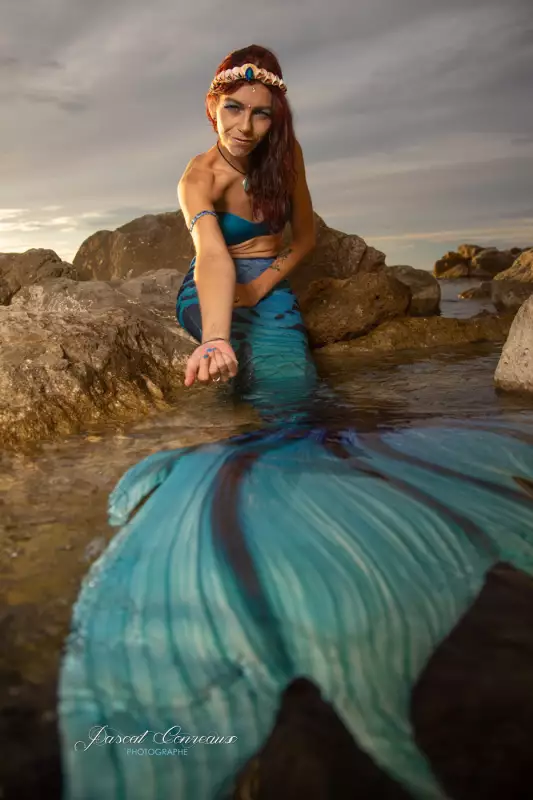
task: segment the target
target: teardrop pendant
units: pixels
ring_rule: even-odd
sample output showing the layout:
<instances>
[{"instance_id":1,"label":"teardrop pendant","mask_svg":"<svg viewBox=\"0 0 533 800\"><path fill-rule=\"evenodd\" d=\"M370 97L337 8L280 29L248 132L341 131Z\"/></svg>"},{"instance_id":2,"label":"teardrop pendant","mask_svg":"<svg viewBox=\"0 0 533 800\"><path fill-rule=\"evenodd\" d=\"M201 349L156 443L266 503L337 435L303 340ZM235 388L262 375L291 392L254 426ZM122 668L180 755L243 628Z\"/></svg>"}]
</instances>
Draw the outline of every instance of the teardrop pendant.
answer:
<instances>
[{"instance_id":1,"label":"teardrop pendant","mask_svg":"<svg viewBox=\"0 0 533 800\"><path fill-rule=\"evenodd\" d=\"M248 192L250 187L248 176L245 176L245 177L242 182L243 187L245 192Z\"/></svg>"}]
</instances>

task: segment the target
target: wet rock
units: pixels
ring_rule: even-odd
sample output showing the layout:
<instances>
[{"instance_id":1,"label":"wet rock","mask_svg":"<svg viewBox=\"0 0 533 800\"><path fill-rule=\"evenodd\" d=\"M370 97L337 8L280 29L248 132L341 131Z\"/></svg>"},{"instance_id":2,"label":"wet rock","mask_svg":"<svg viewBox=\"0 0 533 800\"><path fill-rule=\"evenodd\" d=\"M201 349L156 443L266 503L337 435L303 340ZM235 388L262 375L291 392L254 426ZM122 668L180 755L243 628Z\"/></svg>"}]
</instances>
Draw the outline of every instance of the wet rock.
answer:
<instances>
[{"instance_id":1,"label":"wet rock","mask_svg":"<svg viewBox=\"0 0 533 800\"><path fill-rule=\"evenodd\" d=\"M533 393L533 297L529 297L523 304L516 315L503 349L495 374L495 384L501 389L509 391L523 391Z\"/></svg>"},{"instance_id":2,"label":"wet rock","mask_svg":"<svg viewBox=\"0 0 533 800\"><path fill-rule=\"evenodd\" d=\"M52 249L31 249L21 253L14 253L0 254L0 305L8 305L12 299L22 287L60 277L65 277L75 280L83 280L90 276L83 269L77 268L71 264L63 261Z\"/></svg>"},{"instance_id":3,"label":"wet rock","mask_svg":"<svg viewBox=\"0 0 533 800\"><path fill-rule=\"evenodd\" d=\"M436 261L433 270L434 276L438 278L461 277L466 277L469 273L469 260L457 252L449 251L440 259ZM449 274L453 269L455 274L449 276Z\"/></svg>"},{"instance_id":4,"label":"wet rock","mask_svg":"<svg viewBox=\"0 0 533 800\"><path fill-rule=\"evenodd\" d=\"M404 317L383 323L362 338L331 344L321 350L320 354L334 354L346 351L363 353L402 350L416 350L444 346L454 346L478 342L494 342L503 341L509 332L513 318L513 313L503 315L483 314L473 318L463 319L449 318L437 316L426 318Z\"/></svg>"},{"instance_id":5,"label":"wet rock","mask_svg":"<svg viewBox=\"0 0 533 800\"><path fill-rule=\"evenodd\" d=\"M465 290L457 295L461 299L469 300L478 299L487 299L491 297L491 281L485 281L477 286Z\"/></svg>"},{"instance_id":6,"label":"wet rock","mask_svg":"<svg viewBox=\"0 0 533 800\"><path fill-rule=\"evenodd\" d=\"M487 248L479 253L472 259L470 273L474 277L484 277L487 275L493 277L499 273L509 268L515 259L515 256L509 251L501 251L495 248Z\"/></svg>"},{"instance_id":7,"label":"wet rock","mask_svg":"<svg viewBox=\"0 0 533 800\"><path fill-rule=\"evenodd\" d=\"M497 310L518 310L523 303L533 294L533 282L528 282L516 280L499 280L490 282L491 301Z\"/></svg>"},{"instance_id":8,"label":"wet rock","mask_svg":"<svg viewBox=\"0 0 533 800\"><path fill-rule=\"evenodd\" d=\"M407 286L383 272L357 274L347 279L324 278L309 285L306 292L300 297L300 306L312 346L321 347L329 343L363 335L381 322L406 313L411 299L411 293Z\"/></svg>"},{"instance_id":9,"label":"wet rock","mask_svg":"<svg viewBox=\"0 0 533 800\"><path fill-rule=\"evenodd\" d=\"M28 440L72 433L96 422L133 419L155 409L167 407L182 387L184 363L194 346L191 339L175 322L173 315L176 275L145 275L142 283L115 286L101 281L77 282L65 278L25 287L8 307L0 307L0 440L11 447ZM135 297L142 293L144 285L145 295L142 303ZM158 289L149 292L150 283Z\"/></svg>"},{"instance_id":10,"label":"wet rock","mask_svg":"<svg viewBox=\"0 0 533 800\"><path fill-rule=\"evenodd\" d=\"M412 316L429 316L439 313L441 292L437 279L427 270L418 269L405 265L398 265L384 268L386 273L407 286L410 290L411 298L407 313Z\"/></svg>"},{"instance_id":11,"label":"wet rock","mask_svg":"<svg viewBox=\"0 0 533 800\"><path fill-rule=\"evenodd\" d=\"M528 282L533 282L533 248L522 251L509 268L495 276L495 281L505 281L510 280Z\"/></svg>"}]
</instances>

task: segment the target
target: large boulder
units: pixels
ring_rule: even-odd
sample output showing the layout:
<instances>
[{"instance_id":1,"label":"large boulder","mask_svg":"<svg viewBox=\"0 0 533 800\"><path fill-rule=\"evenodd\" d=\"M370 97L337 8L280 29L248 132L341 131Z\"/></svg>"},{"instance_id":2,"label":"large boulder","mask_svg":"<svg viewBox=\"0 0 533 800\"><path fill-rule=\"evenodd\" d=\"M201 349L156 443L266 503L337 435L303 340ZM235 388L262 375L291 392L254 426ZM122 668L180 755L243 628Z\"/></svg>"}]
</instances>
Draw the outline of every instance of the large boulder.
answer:
<instances>
[{"instance_id":1,"label":"large boulder","mask_svg":"<svg viewBox=\"0 0 533 800\"><path fill-rule=\"evenodd\" d=\"M428 270L417 269L407 265L397 265L384 268L386 273L407 286L411 295L411 299L407 311L410 316L429 316L439 313L441 293L440 286L436 278Z\"/></svg>"},{"instance_id":2,"label":"large boulder","mask_svg":"<svg viewBox=\"0 0 533 800\"><path fill-rule=\"evenodd\" d=\"M490 282L490 291L491 301L497 310L518 310L521 306L533 293L533 282L528 282L516 280L501 280Z\"/></svg>"},{"instance_id":3,"label":"large boulder","mask_svg":"<svg viewBox=\"0 0 533 800\"><path fill-rule=\"evenodd\" d=\"M529 297L521 307L515 317L506 342L503 349L495 374L495 383L501 389L511 391L533 392L533 297Z\"/></svg>"},{"instance_id":4,"label":"large boulder","mask_svg":"<svg viewBox=\"0 0 533 800\"><path fill-rule=\"evenodd\" d=\"M515 259L514 254L509 251L501 251L495 248L488 248L483 250L473 257L471 261L470 274L474 277L484 277L488 276L493 277L499 273L509 268Z\"/></svg>"},{"instance_id":5,"label":"large boulder","mask_svg":"<svg viewBox=\"0 0 533 800\"><path fill-rule=\"evenodd\" d=\"M411 294L407 286L382 272L357 273L350 278L343 279L327 278L312 282L300 297L300 306L312 346L321 347L329 343L363 335L381 322L405 314L409 306Z\"/></svg>"},{"instance_id":6,"label":"large boulder","mask_svg":"<svg viewBox=\"0 0 533 800\"><path fill-rule=\"evenodd\" d=\"M187 230L183 215L180 211L146 215L135 219L113 231L104 230L94 233L82 243L73 260L74 266L82 268L92 279L105 280L118 279L135 277L146 272L159 269L176 269L184 274L194 254L193 240Z\"/></svg>"},{"instance_id":7,"label":"large boulder","mask_svg":"<svg viewBox=\"0 0 533 800\"><path fill-rule=\"evenodd\" d=\"M448 251L442 258L437 260L434 265L433 272L434 276L438 278L448 278L448 273L453 269L460 272L459 277L463 277L469 275L469 259L458 253L453 251Z\"/></svg>"},{"instance_id":8,"label":"large boulder","mask_svg":"<svg viewBox=\"0 0 533 800\"><path fill-rule=\"evenodd\" d=\"M0 253L0 305L8 305L16 294L22 287L60 277L65 277L75 280L82 280L90 276L84 270L76 267L69 263L62 260L52 249L33 248L21 253Z\"/></svg>"},{"instance_id":9,"label":"large boulder","mask_svg":"<svg viewBox=\"0 0 533 800\"><path fill-rule=\"evenodd\" d=\"M324 278L345 279L360 272L375 271L381 269L385 264L385 254L368 245L361 237L355 234L348 234L329 227L319 215L314 213L315 225L316 245L310 254L303 260L289 277L290 284L298 296L305 292L310 282ZM288 244L290 240L290 225L284 233L284 244Z\"/></svg>"},{"instance_id":10,"label":"large boulder","mask_svg":"<svg viewBox=\"0 0 533 800\"><path fill-rule=\"evenodd\" d=\"M181 276L164 271L161 275L143 276L143 286L136 280L120 286L97 281L78 282L63 278L25 287L17 295L10 306L0 308L0 442L12 446L27 440L67 434L101 421L134 419L151 410L168 407L182 386L184 364L194 345L190 337L176 325L173 316L175 292Z\"/></svg>"},{"instance_id":11,"label":"large boulder","mask_svg":"<svg viewBox=\"0 0 533 800\"><path fill-rule=\"evenodd\" d=\"M510 280L514 281L533 282L533 249L523 250L509 268L495 276L495 280L500 281L506 281Z\"/></svg>"},{"instance_id":12,"label":"large boulder","mask_svg":"<svg viewBox=\"0 0 533 800\"><path fill-rule=\"evenodd\" d=\"M425 319L413 317L405 317L391 320L380 325L361 338L330 344L318 351L319 357L339 354L344 352L351 353L363 353L426 349L445 346L451 347L480 342L497 342L504 341L512 325L513 313L503 315L483 314L476 317L464 319L436 316Z\"/></svg>"}]
</instances>

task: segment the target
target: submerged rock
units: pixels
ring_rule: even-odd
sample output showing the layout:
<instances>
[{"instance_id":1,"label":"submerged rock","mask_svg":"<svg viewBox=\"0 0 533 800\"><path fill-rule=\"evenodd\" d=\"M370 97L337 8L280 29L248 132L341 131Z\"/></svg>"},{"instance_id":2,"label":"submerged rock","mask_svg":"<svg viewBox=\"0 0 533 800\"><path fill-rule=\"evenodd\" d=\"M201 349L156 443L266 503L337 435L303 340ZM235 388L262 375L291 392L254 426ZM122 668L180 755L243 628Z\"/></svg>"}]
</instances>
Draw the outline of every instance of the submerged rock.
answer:
<instances>
[{"instance_id":1,"label":"submerged rock","mask_svg":"<svg viewBox=\"0 0 533 800\"><path fill-rule=\"evenodd\" d=\"M491 281L485 281L477 286L466 289L457 296L461 299L469 300L478 299L487 299L491 297Z\"/></svg>"},{"instance_id":2,"label":"submerged rock","mask_svg":"<svg viewBox=\"0 0 533 800\"><path fill-rule=\"evenodd\" d=\"M378 326L364 337L345 342L338 342L321 349L320 354L333 354L347 351L354 352L369 352L424 349L442 346L457 346L470 343L503 341L510 329L514 314L509 313L504 315L482 314L472 318L463 319L440 317L420 318L406 317L386 322Z\"/></svg>"},{"instance_id":3,"label":"submerged rock","mask_svg":"<svg viewBox=\"0 0 533 800\"><path fill-rule=\"evenodd\" d=\"M495 374L495 384L501 389L511 391L521 391L533 393L533 297L529 297L521 307L515 317L501 355Z\"/></svg>"}]
</instances>

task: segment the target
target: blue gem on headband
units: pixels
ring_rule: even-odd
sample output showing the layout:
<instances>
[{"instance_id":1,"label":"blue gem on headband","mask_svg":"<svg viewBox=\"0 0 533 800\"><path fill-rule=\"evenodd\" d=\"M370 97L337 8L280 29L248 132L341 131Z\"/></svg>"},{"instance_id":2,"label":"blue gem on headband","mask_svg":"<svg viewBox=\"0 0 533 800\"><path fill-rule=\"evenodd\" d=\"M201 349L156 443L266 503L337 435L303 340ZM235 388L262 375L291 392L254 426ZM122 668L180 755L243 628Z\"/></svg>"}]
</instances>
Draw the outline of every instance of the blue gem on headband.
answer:
<instances>
[{"instance_id":1,"label":"blue gem on headband","mask_svg":"<svg viewBox=\"0 0 533 800\"><path fill-rule=\"evenodd\" d=\"M254 77L254 73L252 67L248 67L245 72L245 79L249 81L251 81Z\"/></svg>"}]
</instances>

